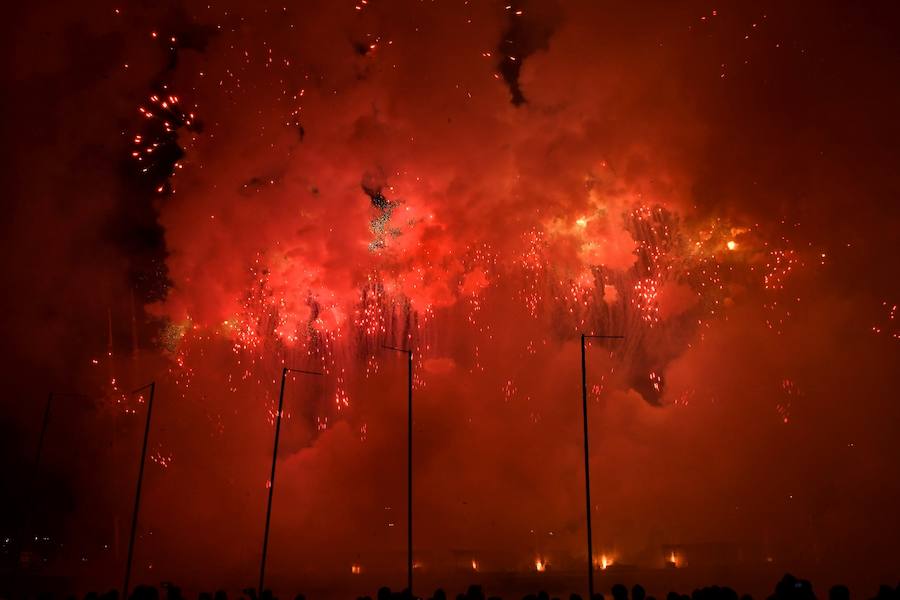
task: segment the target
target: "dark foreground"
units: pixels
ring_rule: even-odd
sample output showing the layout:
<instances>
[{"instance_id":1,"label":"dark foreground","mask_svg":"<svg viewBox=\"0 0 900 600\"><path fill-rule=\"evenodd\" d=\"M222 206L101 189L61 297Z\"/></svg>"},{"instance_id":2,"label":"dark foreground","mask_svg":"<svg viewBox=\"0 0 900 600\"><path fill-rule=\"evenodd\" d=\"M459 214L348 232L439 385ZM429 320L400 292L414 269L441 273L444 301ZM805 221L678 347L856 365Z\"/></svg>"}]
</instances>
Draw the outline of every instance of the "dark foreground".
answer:
<instances>
[{"instance_id":1,"label":"dark foreground","mask_svg":"<svg viewBox=\"0 0 900 600\"><path fill-rule=\"evenodd\" d=\"M772 594L768 595L767 600L817 600L821 598L831 600L850 600L852 595L845 585L833 585L826 594L817 595L809 581L786 574L775 586ZM740 594L732 588L714 585L693 590L689 595L672 590L665 596L665 600L754 600L750 594ZM131 590L127 600L189 600L179 587L172 584L165 584L159 589L152 586L140 585ZM610 589L609 600L658 600L654 596L646 594L645 589L637 583L630 589L621 584L616 584ZM0 600L77 600L76 594L55 594L44 592L40 593L0 593ZM870 600L900 600L900 584L893 586L881 585L875 594L861 594L852 597ZM500 596L487 596L481 585L470 585L465 593L456 594L456 600L501 600ZM378 590L374 600L418 600L406 590L395 592L385 586ZM267 589L259 598L255 589L246 589L236 597L240 600L280 600ZM112 589L102 593L88 591L83 600L120 600L119 590ZM228 595L224 590L212 592L202 592L197 595L197 600L228 600ZM521 600L563 600L557 596L551 597L545 590L534 594L525 594ZM447 600L449 595L440 587L426 600ZM607 596L602 593L596 593L592 600L607 600ZM571 594L567 600L583 600L579 594ZM355 600L373 600L372 596L361 596ZM299 594L292 600L306 600L305 595Z\"/></svg>"}]
</instances>

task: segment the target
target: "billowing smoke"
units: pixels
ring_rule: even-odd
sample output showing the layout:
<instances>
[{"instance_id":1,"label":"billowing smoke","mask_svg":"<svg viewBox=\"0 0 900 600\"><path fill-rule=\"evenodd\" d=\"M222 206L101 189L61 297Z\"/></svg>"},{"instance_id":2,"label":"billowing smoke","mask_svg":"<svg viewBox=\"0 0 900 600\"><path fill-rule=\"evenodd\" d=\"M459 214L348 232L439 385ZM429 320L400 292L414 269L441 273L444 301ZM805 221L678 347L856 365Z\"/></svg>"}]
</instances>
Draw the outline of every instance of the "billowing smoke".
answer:
<instances>
[{"instance_id":1,"label":"billowing smoke","mask_svg":"<svg viewBox=\"0 0 900 600\"><path fill-rule=\"evenodd\" d=\"M883 277L897 240L897 212L880 204L899 182L887 168L897 146L875 121L890 114L896 83L873 100L874 72L854 70L855 63L896 60L896 48L878 36L838 57L831 38L867 15L821 13L811 24L800 7L627 6L587 2L360 2L291 5L183 3L174 8L127 7L27 15L26 34L49 28L112 50L107 59L42 59L19 76L57 116L19 160L22 228L8 235L10 249L38 242L42 250L5 269L23 298L41 299L21 312L10 337L26 374L51 361L54 385L84 386L103 399L81 418L94 441L112 431L107 457L93 473L79 471L73 490L123 487L98 502L115 520L74 499L70 518L106 531L90 542L72 525L67 543L98 548L127 521L131 449L145 405L126 392L154 377L159 389L136 565L137 579L173 578L208 587L225 573L230 585L254 581L281 370L286 365L325 373L288 378L270 557L271 579L282 587L347 578L353 563L387 581L403 571L405 542L405 361L383 345L414 350L416 549L421 572L436 580L475 560L481 570L534 570L536 559L572 571L584 560L579 334L623 335L624 340L592 341L587 349L596 551L619 563L661 567L664 548L723 543L745 562L861 567L879 576L897 555L881 536L898 528L892 509L900 488L879 478L896 467L888 424L897 417L890 371L896 360L895 283ZM851 92L833 82L822 61L852 79ZM35 400L45 393L23 382L16 391ZM78 43L58 41L50 55L63 56Z\"/></svg>"}]
</instances>

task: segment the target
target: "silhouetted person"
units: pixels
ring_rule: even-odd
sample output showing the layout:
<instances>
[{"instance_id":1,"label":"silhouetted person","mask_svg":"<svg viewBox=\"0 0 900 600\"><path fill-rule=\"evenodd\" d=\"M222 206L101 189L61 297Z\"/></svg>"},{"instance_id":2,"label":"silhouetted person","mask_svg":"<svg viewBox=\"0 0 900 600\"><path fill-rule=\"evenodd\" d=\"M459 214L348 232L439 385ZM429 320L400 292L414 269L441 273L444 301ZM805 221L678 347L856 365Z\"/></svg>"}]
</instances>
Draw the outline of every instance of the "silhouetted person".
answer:
<instances>
[{"instance_id":1,"label":"silhouetted person","mask_svg":"<svg viewBox=\"0 0 900 600\"><path fill-rule=\"evenodd\" d=\"M439 589L436 589L433 595L432 600L446 600L446 592L441 588L437 588Z\"/></svg>"},{"instance_id":2,"label":"silhouetted person","mask_svg":"<svg viewBox=\"0 0 900 600\"><path fill-rule=\"evenodd\" d=\"M579 594L575 593L571 593L573 594L570 594L569 600L582 600L582 598Z\"/></svg>"},{"instance_id":3,"label":"silhouetted person","mask_svg":"<svg viewBox=\"0 0 900 600\"><path fill-rule=\"evenodd\" d=\"M537 596L537 600L550 600L549 596L547 592L543 590L539 591Z\"/></svg>"},{"instance_id":4,"label":"silhouetted person","mask_svg":"<svg viewBox=\"0 0 900 600\"><path fill-rule=\"evenodd\" d=\"M130 598L132 600L159 600L159 595L158 591L154 586L138 585L132 590Z\"/></svg>"},{"instance_id":5,"label":"silhouetted person","mask_svg":"<svg viewBox=\"0 0 900 600\"><path fill-rule=\"evenodd\" d=\"M605 600L605 597L603 593L599 592L595 592L592 600Z\"/></svg>"},{"instance_id":6,"label":"silhouetted person","mask_svg":"<svg viewBox=\"0 0 900 600\"><path fill-rule=\"evenodd\" d=\"M228 600L227 597L227 593L223 590L217 590L214 595L214 600Z\"/></svg>"},{"instance_id":7,"label":"silhouetted person","mask_svg":"<svg viewBox=\"0 0 900 600\"><path fill-rule=\"evenodd\" d=\"M170 583L164 583L163 586L166 592L165 600L184 600L181 591L179 587Z\"/></svg>"},{"instance_id":8,"label":"silhouetted person","mask_svg":"<svg viewBox=\"0 0 900 600\"><path fill-rule=\"evenodd\" d=\"M466 596L469 600L485 600L485 596L483 591L482 586L473 584L469 586L467 591Z\"/></svg>"},{"instance_id":9,"label":"silhouetted person","mask_svg":"<svg viewBox=\"0 0 900 600\"><path fill-rule=\"evenodd\" d=\"M741 596L741 600L753 600L752 596L748 594L744 594Z\"/></svg>"},{"instance_id":10,"label":"silhouetted person","mask_svg":"<svg viewBox=\"0 0 900 600\"><path fill-rule=\"evenodd\" d=\"M877 600L895 600L897 597L894 589L887 585L880 585L878 593L876 597Z\"/></svg>"},{"instance_id":11,"label":"silhouetted person","mask_svg":"<svg viewBox=\"0 0 900 600\"><path fill-rule=\"evenodd\" d=\"M835 585L830 588L829 593L829 600L850 600L850 595L849 590L846 586L842 585Z\"/></svg>"},{"instance_id":12,"label":"silhouetted person","mask_svg":"<svg viewBox=\"0 0 900 600\"><path fill-rule=\"evenodd\" d=\"M628 600L628 590L624 585L620 584L616 584L612 586L611 592L614 600Z\"/></svg>"},{"instance_id":13,"label":"silhouetted person","mask_svg":"<svg viewBox=\"0 0 900 600\"><path fill-rule=\"evenodd\" d=\"M646 596L645 589L639 584L635 584L632 588L631 595L632 593L632 600L645 600Z\"/></svg>"}]
</instances>

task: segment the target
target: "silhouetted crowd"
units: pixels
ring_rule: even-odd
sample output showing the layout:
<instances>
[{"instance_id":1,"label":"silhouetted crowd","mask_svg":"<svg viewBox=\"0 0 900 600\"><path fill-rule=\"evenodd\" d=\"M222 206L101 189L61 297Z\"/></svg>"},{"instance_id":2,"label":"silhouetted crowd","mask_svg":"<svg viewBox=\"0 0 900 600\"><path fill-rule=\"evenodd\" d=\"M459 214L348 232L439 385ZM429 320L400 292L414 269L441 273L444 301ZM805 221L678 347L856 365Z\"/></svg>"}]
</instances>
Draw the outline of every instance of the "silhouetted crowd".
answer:
<instances>
[{"instance_id":1,"label":"silhouetted crowd","mask_svg":"<svg viewBox=\"0 0 900 600\"><path fill-rule=\"evenodd\" d=\"M767 600L818 600L809 581L786 574L775 586L774 593L768 596ZM697 589L689 595L670 591L664 600L754 600L749 594L740 595L729 587L711 586ZM129 600L187 600L179 587L167 583L161 592L156 587L143 585L135 587L129 595ZM630 591L622 583L611 587L611 600L657 600L653 595L648 595L641 585L634 585ZM501 600L500 596L486 596L481 585L471 585L466 592L457 594L454 600ZM417 600L406 590L395 592L387 587L381 587L374 600ZM883 584L875 595L866 600L900 600L900 583L895 588ZM237 600L280 600L266 589L259 598L255 589L245 589ZM835 585L829 589L827 600L850 600L850 590L844 585ZM88 592L82 600L119 600L118 590L111 590L105 593ZM198 594L198 600L229 600L226 592L220 590L213 593L205 592ZM536 594L527 594L521 600L562 600L556 596L551 597L547 592L541 591ZM426 600L448 600L446 592L439 588ZM52 594L37 595L36 600L55 600ZM606 596L601 593L595 593L592 600L606 600ZM572 593L567 600L583 600L581 595ZM306 600L305 595L299 594L292 600ZM371 596L362 596L356 600L373 600ZM64 600L78 600L73 594ZM1 596L0 600L9 600Z\"/></svg>"}]
</instances>

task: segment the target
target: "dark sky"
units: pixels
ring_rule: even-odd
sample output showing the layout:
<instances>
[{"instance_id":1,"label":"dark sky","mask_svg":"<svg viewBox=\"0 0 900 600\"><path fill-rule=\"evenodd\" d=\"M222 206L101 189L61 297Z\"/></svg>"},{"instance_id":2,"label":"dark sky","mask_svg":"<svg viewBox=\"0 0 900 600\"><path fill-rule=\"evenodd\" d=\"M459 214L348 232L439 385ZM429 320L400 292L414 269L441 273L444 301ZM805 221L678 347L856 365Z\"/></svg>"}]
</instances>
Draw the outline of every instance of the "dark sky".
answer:
<instances>
[{"instance_id":1,"label":"dark sky","mask_svg":"<svg viewBox=\"0 0 900 600\"><path fill-rule=\"evenodd\" d=\"M155 378L160 391L136 571L206 581L220 569L253 578L278 375L283 364L326 370L321 383L291 382L272 558L274 578L302 577L289 555L326 579L355 561L374 566L403 549L403 364L378 348L387 341L416 351L419 532L423 561L439 566L456 549L498 568L528 569L539 555L566 569L584 553L577 332L622 333L625 342L589 349L597 548L623 562L658 567L662 544L727 543L761 560L770 557L869 582L896 575L899 491L897 451L898 279L900 54L893 3L671 3L325 0L292 6L262 2L44 3L13 7L4 43L5 171L2 321L7 393L0 407L4 484L15 488L2 526L13 529L27 489L25 482L47 391L80 390L96 400L62 407L42 478L67 491L41 505L37 521L72 548L121 541L143 404L122 392ZM301 531L308 545L291 547Z\"/></svg>"}]
</instances>

